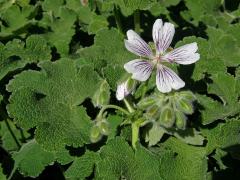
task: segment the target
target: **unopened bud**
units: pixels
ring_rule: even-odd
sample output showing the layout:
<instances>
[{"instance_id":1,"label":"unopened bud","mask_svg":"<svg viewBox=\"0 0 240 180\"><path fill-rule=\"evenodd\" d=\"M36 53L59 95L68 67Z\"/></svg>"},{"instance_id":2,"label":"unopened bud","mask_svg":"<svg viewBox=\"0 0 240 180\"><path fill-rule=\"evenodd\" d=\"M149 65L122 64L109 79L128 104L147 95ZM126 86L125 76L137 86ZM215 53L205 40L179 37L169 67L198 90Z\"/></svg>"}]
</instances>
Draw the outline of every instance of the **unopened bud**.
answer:
<instances>
[{"instance_id":1,"label":"unopened bud","mask_svg":"<svg viewBox=\"0 0 240 180\"><path fill-rule=\"evenodd\" d=\"M157 100L153 97L149 97L142 99L138 104L139 107L143 109L145 109L153 105L156 101Z\"/></svg>"},{"instance_id":2,"label":"unopened bud","mask_svg":"<svg viewBox=\"0 0 240 180\"><path fill-rule=\"evenodd\" d=\"M196 100L196 98L194 94L190 91L184 91L180 93L180 96L185 99L191 102L195 100Z\"/></svg>"},{"instance_id":3,"label":"unopened bud","mask_svg":"<svg viewBox=\"0 0 240 180\"><path fill-rule=\"evenodd\" d=\"M175 110L175 119L176 117L175 122L177 128L180 129L184 130L186 127L186 115L185 117L184 113L181 112L177 110L176 112Z\"/></svg>"},{"instance_id":4,"label":"unopened bud","mask_svg":"<svg viewBox=\"0 0 240 180\"><path fill-rule=\"evenodd\" d=\"M106 80L102 81L102 82L99 89L96 91L92 99L93 102L95 106L100 107L109 103L110 95L110 88Z\"/></svg>"},{"instance_id":5,"label":"unopened bud","mask_svg":"<svg viewBox=\"0 0 240 180\"><path fill-rule=\"evenodd\" d=\"M148 108L146 113L147 117L151 119L152 120L154 120L159 117L160 112L160 108L156 105L151 106L150 108Z\"/></svg>"},{"instance_id":6,"label":"unopened bud","mask_svg":"<svg viewBox=\"0 0 240 180\"><path fill-rule=\"evenodd\" d=\"M101 132L101 134L106 135L110 134L109 133L109 127L108 123L103 121L103 123L102 121L99 125L99 128Z\"/></svg>"},{"instance_id":7,"label":"unopened bud","mask_svg":"<svg viewBox=\"0 0 240 180\"><path fill-rule=\"evenodd\" d=\"M99 126L94 125L91 129L90 134L90 139L92 142L96 142L100 140L102 135L101 136L101 131L99 127Z\"/></svg>"},{"instance_id":8,"label":"unopened bud","mask_svg":"<svg viewBox=\"0 0 240 180\"><path fill-rule=\"evenodd\" d=\"M120 83L120 85L119 83L117 87L116 96L117 100L119 100L119 101L124 99L127 96L134 91L136 85L136 81L134 79L128 78L126 81Z\"/></svg>"},{"instance_id":9,"label":"unopened bud","mask_svg":"<svg viewBox=\"0 0 240 180\"><path fill-rule=\"evenodd\" d=\"M179 98L177 102L176 103L178 109L186 114L192 114L194 111L193 107L192 102L189 101L184 98Z\"/></svg>"},{"instance_id":10,"label":"unopened bud","mask_svg":"<svg viewBox=\"0 0 240 180\"><path fill-rule=\"evenodd\" d=\"M175 120L175 116L172 109L168 107L164 108L163 109L161 112L159 121L160 125L165 126L163 127L169 128L173 126Z\"/></svg>"}]
</instances>

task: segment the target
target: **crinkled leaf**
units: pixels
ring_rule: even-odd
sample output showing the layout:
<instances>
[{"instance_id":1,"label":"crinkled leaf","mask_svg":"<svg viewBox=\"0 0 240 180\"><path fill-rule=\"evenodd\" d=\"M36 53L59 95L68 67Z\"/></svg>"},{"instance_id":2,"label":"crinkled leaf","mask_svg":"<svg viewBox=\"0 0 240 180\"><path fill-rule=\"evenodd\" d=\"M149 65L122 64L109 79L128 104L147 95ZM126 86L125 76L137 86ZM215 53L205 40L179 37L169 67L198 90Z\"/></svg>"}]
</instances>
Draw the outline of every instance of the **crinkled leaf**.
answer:
<instances>
[{"instance_id":1,"label":"crinkled leaf","mask_svg":"<svg viewBox=\"0 0 240 180\"><path fill-rule=\"evenodd\" d=\"M43 18L40 22L43 27L49 28L52 30L51 31L44 35L47 40L54 46L55 46L57 50L61 55L62 56L66 56L69 52L69 46L73 36L75 32L75 26L74 24L76 20L76 13L73 11L68 9L68 8L61 6L58 11L59 11L59 16L55 17L50 13L45 13Z\"/></svg>"},{"instance_id":2,"label":"crinkled leaf","mask_svg":"<svg viewBox=\"0 0 240 180\"><path fill-rule=\"evenodd\" d=\"M4 45L0 43L0 79L1 79L10 72L14 71L20 68L23 68L26 64L35 63L42 61L49 61L51 57L51 51L49 46L48 46L46 41L40 36L36 35L32 35L27 38L26 43L17 39L12 40L14 41L9 41L4 47Z\"/></svg>"},{"instance_id":3,"label":"crinkled leaf","mask_svg":"<svg viewBox=\"0 0 240 180\"><path fill-rule=\"evenodd\" d=\"M126 73L123 67L118 65L107 65L103 70L104 76L107 80L110 86L113 90L116 90L117 86L117 84L124 74L126 74Z\"/></svg>"},{"instance_id":4,"label":"crinkled leaf","mask_svg":"<svg viewBox=\"0 0 240 180\"><path fill-rule=\"evenodd\" d=\"M89 141L89 137L88 136L91 125L90 119L87 115L83 107L78 105L82 103L85 98L92 97L99 85L100 80L96 72L89 66L82 66L81 68L77 69L74 61L70 60L61 60L53 63L49 62L43 63L40 65L42 69L41 71L26 71L16 76L8 85L8 91L12 92L10 99L10 103L8 106L8 112L20 126L26 129L37 126L36 131L36 139L38 143L48 150L56 150L59 148L63 148L65 144L76 146L80 146Z\"/></svg>"},{"instance_id":5,"label":"crinkled leaf","mask_svg":"<svg viewBox=\"0 0 240 180\"><path fill-rule=\"evenodd\" d=\"M134 55L132 55L125 48L123 39L124 39L123 35L120 34L118 30L114 29L109 30L105 29L99 31L98 32L95 37L94 44L93 46L82 49L78 51L81 58L83 58L87 59L95 64L96 68L100 68L107 65L106 64L116 65L116 64L121 66L123 68L123 64L134 58ZM100 67L98 66L101 65Z\"/></svg>"},{"instance_id":6,"label":"crinkled leaf","mask_svg":"<svg viewBox=\"0 0 240 180\"><path fill-rule=\"evenodd\" d=\"M103 147L100 151L100 155L101 159L97 164L97 170L96 168L97 175L96 179L119 179L123 178L130 179L140 179L144 180L151 179L162 179L160 174L159 167L159 163L156 156L143 147L139 146L135 154L131 148L127 143L127 142L120 138L115 138L114 140L110 140L107 145Z\"/></svg>"},{"instance_id":7,"label":"crinkled leaf","mask_svg":"<svg viewBox=\"0 0 240 180\"><path fill-rule=\"evenodd\" d=\"M122 13L126 16L128 16L132 14L137 10L145 10L149 9L155 4L156 0L140 0L142 1L136 0L107 0L102 3L102 11L109 11L113 9L114 5L119 6L121 10Z\"/></svg>"},{"instance_id":8,"label":"crinkled leaf","mask_svg":"<svg viewBox=\"0 0 240 180\"><path fill-rule=\"evenodd\" d=\"M207 152L210 153L215 149L218 148L223 149L230 150L236 146L239 146L240 144L240 121L238 120L232 119L234 120L228 120L224 123L220 123L215 127L212 129L203 129L202 132L207 138L208 141L207 146Z\"/></svg>"},{"instance_id":9,"label":"crinkled leaf","mask_svg":"<svg viewBox=\"0 0 240 180\"><path fill-rule=\"evenodd\" d=\"M117 132L118 128L123 121L123 118L119 116L115 115L112 115L107 118L107 122L109 123L110 131L108 135L108 140L114 139L117 134Z\"/></svg>"},{"instance_id":10,"label":"crinkled leaf","mask_svg":"<svg viewBox=\"0 0 240 180\"><path fill-rule=\"evenodd\" d=\"M189 14L188 16L192 18L193 19L186 19L190 21L191 21L196 24L200 21L204 19L205 19L206 15L211 15L215 16L220 15L219 8L221 5L222 0L213 0L209 1L201 0L185 0L185 3L189 11L184 11L184 13L190 13ZM183 13L183 17L186 17L186 15L184 14Z\"/></svg>"},{"instance_id":11,"label":"crinkled leaf","mask_svg":"<svg viewBox=\"0 0 240 180\"><path fill-rule=\"evenodd\" d=\"M33 13L34 12L36 7L32 6L27 6L21 7L17 6L19 5L13 4L8 8L3 10L0 13L1 20L0 21L0 30L1 28L0 35L0 39L6 37L23 33L21 30L22 29L27 26L31 24L33 24L37 21L34 20Z\"/></svg>"},{"instance_id":12,"label":"crinkled leaf","mask_svg":"<svg viewBox=\"0 0 240 180\"><path fill-rule=\"evenodd\" d=\"M238 113L240 109L239 108L238 98L239 94L238 89L240 81L232 76L228 74L225 74L221 73L223 74L218 74L212 75L211 79L214 81L208 85L208 92L211 94L216 95L221 99L222 103L203 95L197 95L199 103L203 107L199 110L202 112L202 123L205 125L210 123L219 119L225 119L230 116L232 116Z\"/></svg>"},{"instance_id":13,"label":"crinkled leaf","mask_svg":"<svg viewBox=\"0 0 240 180\"><path fill-rule=\"evenodd\" d=\"M54 159L54 157L52 153L44 151L39 144L36 143L36 141L32 140L22 146L19 152L14 153L13 156L12 156L15 162L14 165L14 169L18 169L24 176L36 177L44 170L45 166L49 165L49 164L53 163Z\"/></svg>"},{"instance_id":14,"label":"crinkled leaf","mask_svg":"<svg viewBox=\"0 0 240 180\"><path fill-rule=\"evenodd\" d=\"M75 158L74 162L71 165L66 171L65 173L65 177L71 179L84 179L89 176L90 176L93 171L94 167L94 166L99 159L99 154L95 152L87 151L84 155L78 158Z\"/></svg>"},{"instance_id":15,"label":"crinkled leaf","mask_svg":"<svg viewBox=\"0 0 240 180\"><path fill-rule=\"evenodd\" d=\"M179 139L180 140L188 144L195 145L203 145L204 138L200 133L200 132L193 128L188 128L185 130L178 130L168 131L168 133L173 135Z\"/></svg>"},{"instance_id":16,"label":"crinkled leaf","mask_svg":"<svg viewBox=\"0 0 240 180\"><path fill-rule=\"evenodd\" d=\"M163 143L159 145L158 153L160 162L159 171L160 172L163 179L179 179L180 176L182 178L180 179L193 180L191 179L198 180L202 180L206 179L208 166L207 168L207 160L205 148L192 146L180 141L175 138L169 138L168 140Z\"/></svg>"}]
</instances>

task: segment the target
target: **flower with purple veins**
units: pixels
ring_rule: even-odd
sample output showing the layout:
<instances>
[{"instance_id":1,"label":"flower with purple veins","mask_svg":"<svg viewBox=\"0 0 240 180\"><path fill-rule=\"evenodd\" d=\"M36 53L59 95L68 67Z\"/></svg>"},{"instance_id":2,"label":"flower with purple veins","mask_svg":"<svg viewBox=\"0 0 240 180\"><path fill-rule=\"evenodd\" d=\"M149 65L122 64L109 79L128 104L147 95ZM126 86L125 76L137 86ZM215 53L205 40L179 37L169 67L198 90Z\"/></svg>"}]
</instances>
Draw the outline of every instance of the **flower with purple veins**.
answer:
<instances>
[{"instance_id":1,"label":"flower with purple veins","mask_svg":"<svg viewBox=\"0 0 240 180\"><path fill-rule=\"evenodd\" d=\"M175 32L174 25L171 23L167 22L163 24L162 19L157 19L153 26L152 34L155 45L156 50L156 54L154 55L150 47L137 33L132 30L127 30L127 40L125 40L125 47L131 52L141 57L140 59L136 59L129 62L124 65L125 70L129 73L132 73L132 78L141 81L146 81L150 76L152 72L155 67L157 68L156 79L156 84L159 91L165 93L169 92L173 89L177 90L185 86L185 82L173 71L161 63L165 62L183 64L190 64L194 63L200 59L200 54L195 52L199 49L196 42L185 45L169 51L168 50L172 41ZM141 59L142 57L147 58L149 60Z\"/></svg>"}]
</instances>

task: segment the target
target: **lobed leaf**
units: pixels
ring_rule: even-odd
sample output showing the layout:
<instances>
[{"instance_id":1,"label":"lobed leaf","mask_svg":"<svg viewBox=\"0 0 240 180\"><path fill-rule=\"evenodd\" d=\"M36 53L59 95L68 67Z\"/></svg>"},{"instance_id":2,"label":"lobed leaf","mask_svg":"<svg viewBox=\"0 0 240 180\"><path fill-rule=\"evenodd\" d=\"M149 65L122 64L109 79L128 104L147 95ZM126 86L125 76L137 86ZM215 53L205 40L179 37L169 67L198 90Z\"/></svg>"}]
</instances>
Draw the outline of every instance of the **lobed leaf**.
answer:
<instances>
[{"instance_id":1,"label":"lobed leaf","mask_svg":"<svg viewBox=\"0 0 240 180\"><path fill-rule=\"evenodd\" d=\"M9 84L7 88L12 94L10 98L10 103L7 108L10 115L21 127L28 129L36 126L36 141L46 149L51 150L57 150L62 148L66 145L81 146L85 143L89 142L89 131L91 126L91 122L83 107L79 105L88 97L92 97L97 88L99 87L100 79L97 74L90 66L82 66L81 68L77 69L75 62L71 60L64 59L53 63L49 62L41 63L40 66L43 70L39 71L26 71L16 76Z\"/></svg>"}]
</instances>

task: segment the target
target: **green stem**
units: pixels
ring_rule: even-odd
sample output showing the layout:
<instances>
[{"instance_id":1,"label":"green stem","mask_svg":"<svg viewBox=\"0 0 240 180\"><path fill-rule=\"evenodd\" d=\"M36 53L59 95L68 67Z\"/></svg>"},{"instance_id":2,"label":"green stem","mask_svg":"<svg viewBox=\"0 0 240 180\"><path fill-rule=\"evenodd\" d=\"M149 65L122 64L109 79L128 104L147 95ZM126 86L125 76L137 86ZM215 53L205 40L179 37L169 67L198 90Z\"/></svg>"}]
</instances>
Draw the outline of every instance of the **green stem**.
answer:
<instances>
[{"instance_id":1,"label":"green stem","mask_svg":"<svg viewBox=\"0 0 240 180\"><path fill-rule=\"evenodd\" d=\"M9 124L7 119L5 119L5 122L8 129L13 138L16 143L16 144L20 150L21 146L16 137L10 126L10 124Z\"/></svg>"},{"instance_id":2,"label":"green stem","mask_svg":"<svg viewBox=\"0 0 240 180\"><path fill-rule=\"evenodd\" d=\"M123 31L122 26L121 19L120 15L119 10L115 5L114 7L114 11L113 9L115 19L117 26L117 27L120 32L120 33L124 34Z\"/></svg>"},{"instance_id":3,"label":"green stem","mask_svg":"<svg viewBox=\"0 0 240 180\"><path fill-rule=\"evenodd\" d=\"M139 10L136 10L134 13L134 21L135 31L138 33L140 33L141 28L140 27L140 14Z\"/></svg>"},{"instance_id":4,"label":"green stem","mask_svg":"<svg viewBox=\"0 0 240 180\"><path fill-rule=\"evenodd\" d=\"M138 128L137 123L133 122L135 123L132 123L131 128L132 126L132 146L135 150L136 148L136 144L138 140L139 132L139 126Z\"/></svg>"},{"instance_id":5,"label":"green stem","mask_svg":"<svg viewBox=\"0 0 240 180\"><path fill-rule=\"evenodd\" d=\"M139 129L142 125L144 123L144 119L141 118L137 120L131 124L132 130L132 146L135 150L136 148L136 143L138 142L139 136Z\"/></svg>"},{"instance_id":6,"label":"green stem","mask_svg":"<svg viewBox=\"0 0 240 180\"><path fill-rule=\"evenodd\" d=\"M120 107L115 105L106 105L102 107L102 108L98 114L96 119L102 119L99 117L101 117L103 113L106 109L111 109L109 108L113 109L116 109L122 112L127 115L129 115L129 112L123 108Z\"/></svg>"},{"instance_id":7,"label":"green stem","mask_svg":"<svg viewBox=\"0 0 240 180\"><path fill-rule=\"evenodd\" d=\"M124 102L129 112L131 113L135 111L134 109L126 99L124 99Z\"/></svg>"}]
</instances>

